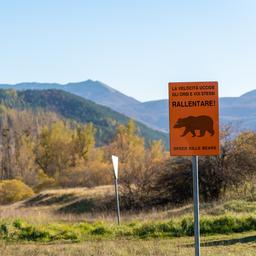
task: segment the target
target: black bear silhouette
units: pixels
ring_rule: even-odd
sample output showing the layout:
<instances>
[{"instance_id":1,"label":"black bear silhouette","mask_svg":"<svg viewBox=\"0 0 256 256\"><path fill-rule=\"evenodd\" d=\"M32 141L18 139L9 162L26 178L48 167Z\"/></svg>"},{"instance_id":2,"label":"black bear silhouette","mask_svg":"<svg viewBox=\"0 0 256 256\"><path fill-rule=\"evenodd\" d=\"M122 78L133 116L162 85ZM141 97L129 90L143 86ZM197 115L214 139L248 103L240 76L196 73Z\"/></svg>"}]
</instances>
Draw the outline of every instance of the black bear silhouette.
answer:
<instances>
[{"instance_id":1,"label":"black bear silhouette","mask_svg":"<svg viewBox=\"0 0 256 256\"><path fill-rule=\"evenodd\" d=\"M195 131L198 130L200 130L200 135L197 137L201 137L205 136L206 131L210 133L211 137L212 136L214 135L213 122L212 118L208 116L203 115L201 116L190 116L183 118L179 118L174 126L174 128L181 128L185 127L185 130L181 137L185 136L190 132L194 138L196 135Z\"/></svg>"}]
</instances>

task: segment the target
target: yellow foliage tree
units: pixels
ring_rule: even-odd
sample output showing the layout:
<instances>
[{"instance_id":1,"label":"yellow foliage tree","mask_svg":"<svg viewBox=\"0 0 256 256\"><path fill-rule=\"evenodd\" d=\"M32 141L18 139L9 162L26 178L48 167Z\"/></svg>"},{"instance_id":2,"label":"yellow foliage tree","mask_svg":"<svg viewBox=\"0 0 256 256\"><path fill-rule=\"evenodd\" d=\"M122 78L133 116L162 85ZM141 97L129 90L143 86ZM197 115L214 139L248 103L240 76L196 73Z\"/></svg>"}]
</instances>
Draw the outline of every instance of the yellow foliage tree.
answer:
<instances>
[{"instance_id":1,"label":"yellow foliage tree","mask_svg":"<svg viewBox=\"0 0 256 256\"><path fill-rule=\"evenodd\" d=\"M19 180L14 179L12 180L4 180L0 181L0 203L2 204L6 204L13 203L18 201L23 200L30 197L34 195L34 194L33 190L21 181Z\"/></svg>"},{"instance_id":2,"label":"yellow foliage tree","mask_svg":"<svg viewBox=\"0 0 256 256\"><path fill-rule=\"evenodd\" d=\"M139 203L141 198L146 196L152 177L152 165L159 161L165 156L163 143L159 141L154 141L149 149L145 149L143 138L138 135L136 125L134 121L130 120L127 125L128 126L121 125L118 127L116 136L114 140L107 150L113 154L118 156L120 160L120 180L122 187L122 192L125 198L128 205L134 205ZM110 159L109 153L106 153L108 158Z\"/></svg>"},{"instance_id":3,"label":"yellow foliage tree","mask_svg":"<svg viewBox=\"0 0 256 256\"><path fill-rule=\"evenodd\" d=\"M96 130L91 122L85 126L81 126L81 124L76 130L76 135L74 141L74 152L77 153L78 157L78 158L82 158L85 162L88 161L95 147L95 136Z\"/></svg>"},{"instance_id":4,"label":"yellow foliage tree","mask_svg":"<svg viewBox=\"0 0 256 256\"><path fill-rule=\"evenodd\" d=\"M43 128L39 137L39 142L36 148L36 161L40 167L48 176L53 177L57 179L60 175L70 164L71 158L71 154L70 149L74 147L72 145L73 139L73 135L72 130L65 126L64 122L58 121L51 126Z\"/></svg>"}]
</instances>

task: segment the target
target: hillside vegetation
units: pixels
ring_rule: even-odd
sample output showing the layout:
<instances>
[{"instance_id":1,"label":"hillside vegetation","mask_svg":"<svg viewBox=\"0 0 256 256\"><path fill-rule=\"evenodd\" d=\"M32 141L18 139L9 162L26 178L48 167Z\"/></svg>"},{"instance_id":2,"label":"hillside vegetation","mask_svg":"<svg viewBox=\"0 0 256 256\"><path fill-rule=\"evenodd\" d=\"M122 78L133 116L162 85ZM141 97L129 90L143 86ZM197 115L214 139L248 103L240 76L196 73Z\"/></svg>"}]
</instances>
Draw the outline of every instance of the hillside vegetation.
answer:
<instances>
[{"instance_id":1,"label":"hillside vegetation","mask_svg":"<svg viewBox=\"0 0 256 256\"><path fill-rule=\"evenodd\" d=\"M59 90L28 90L24 91L6 90L0 90L0 104L13 109L22 110L26 109L34 111L39 109L48 112L53 112L64 118L72 120L83 124L92 123L97 129L96 133L97 145L103 145L110 142L115 134L118 124L127 124L129 118L106 107L98 105L91 101L84 99L81 97ZM168 143L168 135L151 129L140 123L137 123L139 134L145 138L145 142L149 145L152 141L161 139L167 147Z\"/></svg>"},{"instance_id":2,"label":"hillside vegetation","mask_svg":"<svg viewBox=\"0 0 256 256\"><path fill-rule=\"evenodd\" d=\"M129 120L126 126L118 123L113 137L109 143L101 147L97 146L97 128L91 123L84 124L71 119L65 119L55 112L47 111L27 107L34 104L43 106L48 99L49 105L59 107L57 98L67 95L57 92L58 97L50 97L54 91L42 91L33 98L33 91L25 91L18 95L16 91L3 91L2 104L0 110L0 142L2 146L0 150L1 161L0 170L1 180L19 180L30 187L36 192L49 188L91 187L112 184L112 170L111 155L118 155L120 162L120 181L122 196L122 207L129 210L162 207L169 204L178 205L187 204L192 198L192 183L191 162L189 158L178 157L169 159L169 155L161 141L153 141L146 147L144 141L135 122ZM200 195L202 200L206 202L217 201L231 193L236 193L240 188L249 194L254 191L256 182L255 170L256 166L255 156L256 152L256 133L248 131L240 134L236 138L230 137L229 127L221 132L221 155L213 157L200 157L199 163L200 175ZM104 207L109 207L109 202L105 202ZM8 194L6 190L2 192ZM9 200L4 200L7 204ZM51 104L54 99L55 103Z\"/></svg>"},{"instance_id":3,"label":"hillside vegetation","mask_svg":"<svg viewBox=\"0 0 256 256\"><path fill-rule=\"evenodd\" d=\"M61 104L58 98L63 96L62 92L56 92L58 97L50 97L55 92L49 91L42 91L38 96L33 98L34 92L30 95L25 94L30 92L22 92L22 97L15 91L2 91L2 103L0 106L0 141L1 145L0 152L0 180L10 180L11 185L15 187L15 179L19 180L32 188L35 192L52 187L71 187L84 186L88 187L100 185L106 185L112 183L112 171L111 154L117 154L122 152L123 157L131 157L131 154L139 154L137 159L133 158L133 163L129 162L130 167L126 166L127 173L122 173L121 178L127 176L133 177L132 171L139 171L143 172L155 161L159 158L159 154L165 157L164 146L161 141L152 141L147 147L144 138L139 136L139 129L133 121L128 121L127 125L116 123L113 137L108 144L101 146L97 145L97 132L99 128L95 128L94 123L82 123L70 118L64 118L58 113L54 112L53 104L49 103L52 111L34 107L32 109L33 104L40 105L40 99L45 104L46 100L52 101L56 104L56 109ZM108 131L100 130L101 137L105 137ZM4 192L7 196L8 192L6 188ZM123 163L128 162L123 158ZM133 164L137 161L136 168ZM42 95L47 95L46 99ZM9 203L4 198L4 202Z\"/></svg>"}]
</instances>

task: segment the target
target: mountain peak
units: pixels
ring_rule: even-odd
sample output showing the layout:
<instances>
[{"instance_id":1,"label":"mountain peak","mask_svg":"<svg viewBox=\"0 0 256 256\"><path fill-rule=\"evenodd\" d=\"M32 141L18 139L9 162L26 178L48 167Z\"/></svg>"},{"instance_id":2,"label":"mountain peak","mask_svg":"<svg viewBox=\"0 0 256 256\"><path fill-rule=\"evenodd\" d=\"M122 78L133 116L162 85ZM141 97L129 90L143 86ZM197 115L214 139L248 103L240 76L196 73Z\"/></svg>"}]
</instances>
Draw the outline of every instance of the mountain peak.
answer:
<instances>
[{"instance_id":1,"label":"mountain peak","mask_svg":"<svg viewBox=\"0 0 256 256\"><path fill-rule=\"evenodd\" d=\"M113 93L119 92L118 91L104 83L100 81L97 80L94 82L102 86L107 89Z\"/></svg>"},{"instance_id":2,"label":"mountain peak","mask_svg":"<svg viewBox=\"0 0 256 256\"><path fill-rule=\"evenodd\" d=\"M100 87L105 89L109 91L110 92L114 93L118 93L118 91L113 88L102 82L101 81L88 79L89 80L81 81L83 82L74 83L70 83L66 85L73 85L82 84L86 86Z\"/></svg>"},{"instance_id":3,"label":"mountain peak","mask_svg":"<svg viewBox=\"0 0 256 256\"><path fill-rule=\"evenodd\" d=\"M70 86L77 86L92 87L96 87L100 88L100 87L105 89L111 92L119 92L106 84L102 82L101 81L88 79L89 80L85 80L80 82L70 82L62 85L63 86L67 87ZM60 86L61 84L56 84ZM29 84L31 83L27 83L25 84Z\"/></svg>"},{"instance_id":4,"label":"mountain peak","mask_svg":"<svg viewBox=\"0 0 256 256\"><path fill-rule=\"evenodd\" d=\"M251 97L256 97L256 90L251 90L253 91L250 91L240 96L241 97L248 97L246 98Z\"/></svg>"}]
</instances>

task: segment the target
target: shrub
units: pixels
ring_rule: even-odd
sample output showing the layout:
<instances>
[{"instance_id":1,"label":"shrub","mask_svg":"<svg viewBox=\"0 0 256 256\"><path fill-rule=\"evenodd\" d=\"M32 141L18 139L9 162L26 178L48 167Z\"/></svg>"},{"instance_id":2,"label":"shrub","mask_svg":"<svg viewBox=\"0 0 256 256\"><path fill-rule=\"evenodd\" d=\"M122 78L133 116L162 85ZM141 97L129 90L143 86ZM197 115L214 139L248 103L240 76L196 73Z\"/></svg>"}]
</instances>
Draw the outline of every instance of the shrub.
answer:
<instances>
[{"instance_id":1,"label":"shrub","mask_svg":"<svg viewBox=\"0 0 256 256\"><path fill-rule=\"evenodd\" d=\"M34 187L35 192L39 192L43 190L43 189L47 189L56 187L57 183L55 179L45 174L43 170L39 170L37 176L37 183Z\"/></svg>"},{"instance_id":2,"label":"shrub","mask_svg":"<svg viewBox=\"0 0 256 256\"><path fill-rule=\"evenodd\" d=\"M182 158L176 158L172 159L168 159L162 162L162 164L154 172L158 174L153 184L152 189L156 192L153 194L154 196L151 201L151 205L165 205L170 203L175 204L183 204L188 202L192 199L193 193L193 180L191 168L192 168L190 159Z\"/></svg>"},{"instance_id":3,"label":"shrub","mask_svg":"<svg viewBox=\"0 0 256 256\"><path fill-rule=\"evenodd\" d=\"M104 235L111 234L111 230L106 227L102 226L98 226L90 232L92 233L90 234L95 235L99 235L103 236Z\"/></svg>"},{"instance_id":4,"label":"shrub","mask_svg":"<svg viewBox=\"0 0 256 256\"><path fill-rule=\"evenodd\" d=\"M14 180L4 180L0 182L0 204L4 204L13 203L18 201L23 200L30 197L34 195L34 193L32 189L21 181L13 179Z\"/></svg>"},{"instance_id":5,"label":"shrub","mask_svg":"<svg viewBox=\"0 0 256 256\"><path fill-rule=\"evenodd\" d=\"M144 224L138 228L135 229L134 232L135 235L140 237L143 238L151 237L155 237L158 232L158 228L156 224L152 223L146 223L148 224Z\"/></svg>"},{"instance_id":6,"label":"shrub","mask_svg":"<svg viewBox=\"0 0 256 256\"><path fill-rule=\"evenodd\" d=\"M184 218L181 222L181 231L182 235L192 236L194 233L194 222L192 218Z\"/></svg>"}]
</instances>

